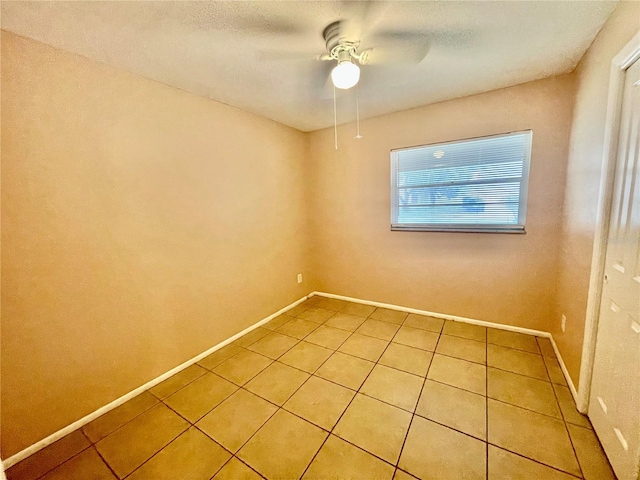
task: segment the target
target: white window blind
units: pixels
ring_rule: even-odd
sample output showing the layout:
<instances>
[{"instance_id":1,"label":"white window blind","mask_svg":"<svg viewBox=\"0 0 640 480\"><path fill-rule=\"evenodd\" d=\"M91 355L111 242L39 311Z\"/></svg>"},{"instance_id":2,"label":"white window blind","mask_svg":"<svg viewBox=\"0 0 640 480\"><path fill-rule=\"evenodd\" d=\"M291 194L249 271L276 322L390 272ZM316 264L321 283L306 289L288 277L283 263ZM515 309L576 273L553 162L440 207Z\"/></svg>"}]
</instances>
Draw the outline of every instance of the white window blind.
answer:
<instances>
[{"instance_id":1,"label":"white window blind","mask_svg":"<svg viewBox=\"0 0 640 480\"><path fill-rule=\"evenodd\" d=\"M395 150L391 151L391 230L463 231L480 232L524 232L526 211L526 202L532 133L531 130L492 136Z\"/></svg>"}]
</instances>

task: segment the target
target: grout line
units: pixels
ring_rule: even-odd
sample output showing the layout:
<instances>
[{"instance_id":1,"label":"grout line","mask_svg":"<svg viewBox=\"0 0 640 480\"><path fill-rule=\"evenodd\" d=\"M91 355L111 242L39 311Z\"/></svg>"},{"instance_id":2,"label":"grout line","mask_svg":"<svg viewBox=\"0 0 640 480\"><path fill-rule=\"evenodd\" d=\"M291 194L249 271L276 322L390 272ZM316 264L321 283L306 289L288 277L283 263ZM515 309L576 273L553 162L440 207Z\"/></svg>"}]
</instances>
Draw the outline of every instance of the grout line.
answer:
<instances>
[{"instance_id":1,"label":"grout line","mask_svg":"<svg viewBox=\"0 0 640 480\"><path fill-rule=\"evenodd\" d=\"M37 477L36 478L35 480L37 480L41 479L50 473L57 468L73 459L74 458L93 446L91 443L90 445L89 445L73 455L62 462L56 465L43 473ZM7 473L8 471L10 469L7 469ZM116 478L118 478L117 475Z\"/></svg>"},{"instance_id":2,"label":"grout line","mask_svg":"<svg viewBox=\"0 0 640 480\"><path fill-rule=\"evenodd\" d=\"M238 457L238 456L235 455L231 458L236 458L237 460L248 468L252 471L256 473L261 479L267 480L265 476L264 476L259 472L252 467L247 463Z\"/></svg>"},{"instance_id":3,"label":"grout line","mask_svg":"<svg viewBox=\"0 0 640 480\"><path fill-rule=\"evenodd\" d=\"M276 362L306 373L309 377L283 402L282 406L273 403L266 399L263 399L270 403L276 407L276 409L272 415L266 420L260 426L239 449L238 448L236 453L240 451L264 426L279 410L282 410L293 415L306 422L310 423L320 429L328 433L327 436L305 469L306 472L330 436L333 435L351 445L381 460L382 461L395 467L395 471L399 470L404 471L398 467L399 462L414 418L417 414L421 418L426 418L416 413L420 399L422 395L429 371L433 362L437 347L443 334L445 336L444 328L441 328L440 332L434 332L430 330L422 329L417 329L439 335L433 350L434 351L427 350L409 345L406 345L393 342L399 331L405 324L408 315L406 315L400 324L379 319L373 319L378 321L382 321L391 325L399 326L390 341L358 332L357 331L364 322L370 319L377 309L372 312L369 316L365 317L354 315L355 316L363 319L363 321L355 331L344 330L338 327L331 327L325 324L329 319L334 317L340 313L348 305L344 305L341 310L335 311L332 309L326 309L333 311L332 315L321 323L319 323L304 319L298 316L292 317L292 318L299 318L317 324L315 328L301 339L276 330L271 330L264 336L246 346L237 345L240 349L233 354L228 358L216 365L214 369L230 360L244 350L264 356L271 361L268 366L264 368L242 385L238 386L239 388L220 402L214 407L194 422L184 419L189 423L189 427L180 433L166 445L144 462L135 469L136 470L153 458L158 453L166 448L170 444L186 432L189 428L193 427L207 436L207 438L211 438L197 426L195 424L212 411L225 402L240 389L248 390L244 387L252 380L262 373ZM359 446L354 444L347 440L334 434L333 432L355 399L359 394L396 408L406 411L412 414L406 434L395 465L391 464L387 461L368 451ZM383 364L379 362L389 347L392 343L410 348L412 348L431 353L431 358L427 371L424 375L421 389L413 411L408 410L371 396L360 391L377 365L383 365ZM324 428L317 425L290 411L285 409L284 405L307 383L311 377L315 377L337 385L343 388L346 388L352 392L355 392L351 400L336 421L333 426L329 431ZM325 349L331 350L331 354L311 373L300 369L294 366L286 364L280 360L284 355L298 345L314 332L318 330L321 326L326 326L329 328L336 328L342 331L348 332L350 334L335 349L321 345L314 344L310 342L309 343ZM319 376L315 374L322 366L332 358L335 353L339 353L373 363L373 366L360 385L357 390L355 390ZM372 362L371 360L366 359L344 352L339 352L339 348L352 337L355 333L379 340L387 342L383 352L379 355L377 360ZM270 334L271 333L278 333L294 339L297 342L275 359L266 356L248 349L248 347L256 343ZM132 421L139 416L145 413L157 405L161 403L182 418L185 418L164 402L165 400L192 383L207 373L204 373L180 388L162 400L158 398L159 402L139 414L124 424L120 426L113 432L102 438L105 438ZM486 362L485 364L480 364L485 366L486 378L486 388L487 390L485 395L486 403L486 438L485 442L486 454L486 462L487 476L488 474L488 445L494 445L488 442L488 402L489 398L488 393L488 370L489 366ZM532 410L495 399L492 400L543 415L556 419L558 418L538 412ZM478 438L436 421L429 419L425 419L427 420L461 433L477 440ZM217 474L232 458L236 458L241 462L246 465L238 456L221 446L224 450L229 452L231 455L230 459L215 473ZM195 362L199 367L227 381L227 379L217 374L213 371ZM516 452L511 452L522 457L549 467L551 468L555 468L519 454ZM527 353L535 354L532 352L502 345L497 346L513 349ZM416 375L388 365L384 365L384 366L400 372ZM464 389L431 379L431 380L448 386L453 388L457 388L464 391L469 391ZM109 465L98 451L98 454L115 476L115 474ZM444 355L449 357L472 363L476 363L465 359ZM561 407L560 409L565 425L566 430L567 428L567 424L565 419ZM473 341L477 341L479 340L469 339L465 337L460 337L456 335L452 335L452 336ZM90 440L88 441L91 443L90 447L93 447L97 451L96 444ZM514 372L509 372L514 374L536 379L535 377L531 377ZM292 320L288 320L277 328L283 327ZM485 341L487 353L488 355L488 336ZM556 403L559 404L554 388L554 396L556 396ZM83 435L87 437L82 428L80 428ZM548 375L548 369L545 362L545 367ZM577 456L574 447L574 453L577 461ZM84 449L73 457L72 458L87 449ZM53 468L56 468L63 464L61 463ZM149 391L155 399L157 397ZM503 447L496 445L496 447L504 449ZM307 309L297 315L303 314ZM264 398L257 394L257 396L262 399ZM255 471L249 464L248 467ZM127 476L131 475L134 472L130 472ZM312 306L308 308L316 308L318 307ZM214 442L219 445L215 440L211 439ZM178 375L181 372L178 372L174 375ZM477 392L470 392L477 395ZM254 396L256 394L250 391ZM538 355L542 355L541 351ZM71 459L67 459L64 463ZM173 377L168 377L166 380ZM445 324L443 321L443 327ZM545 380L537 379L541 381ZM438 353L440 355L444 354ZM562 471L557 469L555 470Z\"/></svg>"},{"instance_id":4,"label":"grout line","mask_svg":"<svg viewBox=\"0 0 640 480\"><path fill-rule=\"evenodd\" d=\"M272 415L268 418L260 426L241 446L237 449L236 454L233 454L234 456L244 448L244 447L269 421L280 410L283 410L288 413L295 416L300 419L318 428L320 428L325 431L326 431L324 428L320 427L309 421L290 411L286 409L284 409L284 406L290 398L291 399L309 380L309 379L316 375L312 374L307 373L309 372L304 372L303 370L298 369L296 370L302 371L310 376L284 401L282 406L275 404L269 400L262 397L244 388L244 386L248 384L250 380L248 381L242 386L240 388L252 394L257 396L262 399L275 406L277 408L276 409ZM309 465L313 462L313 460L322 447L328 438L329 436L328 434L327 436L318 450L307 467L308 469ZM329 360L335 351L333 351L333 353L314 371L316 371L320 368ZM281 358L284 354L277 358L279 359L274 360L274 362ZM257 471L253 469L250 465L248 465L251 469L257 472ZM297 345L303 340L299 340L299 342L295 344ZM318 324L318 329L321 325L325 324ZM258 373L258 375L264 371L263 369L262 371ZM314 332L310 332L307 336L311 334ZM238 460L242 461L238 456ZM278 362L284 364L282 365L287 365L281 362L280 362ZM289 366L292 368L297 368L295 367ZM214 409L219 405L221 404L218 404ZM320 377L315 377L318 378L322 378ZM317 330L317 328L313 330ZM346 341L349 337L347 337ZM327 347L323 347L321 348L325 348ZM352 398L355 398L355 394L354 397ZM197 425L196 428L198 428ZM262 476L261 473L260 476ZM298 317L293 317L296 318ZM305 471L306 473L306 468Z\"/></svg>"},{"instance_id":5,"label":"grout line","mask_svg":"<svg viewBox=\"0 0 640 480\"><path fill-rule=\"evenodd\" d=\"M210 371L209 370L196 363L196 365L205 371L200 375L179 388L174 392L167 396L163 398L159 397L151 391L153 389L149 389L148 392L154 397L161 402L165 399L170 397L177 393L203 376ZM179 372L165 380L157 385L160 385L165 382L173 378L186 370ZM191 367L186 367L189 368Z\"/></svg>"},{"instance_id":6,"label":"grout line","mask_svg":"<svg viewBox=\"0 0 640 480\"><path fill-rule=\"evenodd\" d=\"M123 404L167 379L231 343L283 313L297 306L316 294L311 292L274 313L260 320L239 332L177 366L143 384L83 417L44 438L7 458L3 462L3 467L7 469L50 445L60 439Z\"/></svg>"},{"instance_id":7,"label":"grout line","mask_svg":"<svg viewBox=\"0 0 640 480\"><path fill-rule=\"evenodd\" d=\"M284 406L288 400L294 396L297 392L311 377L312 376L316 376L314 377L319 378L337 385L355 392L356 395L353 396L352 401L358 393L360 394L381 402L393 407L412 413L412 415L417 415L421 418L426 418L419 415L414 412L416 411L420 396L418 397L418 401L416 404L416 406L412 412L405 409L389 403L385 401L371 396L366 394L367 393L360 392L360 390L373 370L373 367L365 379L362 383L358 390L354 390L327 379L325 379L314 374L332 357L334 353L338 352L338 350L329 349L329 350L333 350L332 354L318 367L316 369L314 372L310 374L310 373L303 370L299 369L294 366L286 365L297 370L305 373L308 375L310 375L305 382L298 387L287 399L283 404L282 406L275 404L267 399L263 399L276 407L276 410L273 415L268 418L256 431L238 450L238 453L248 442L271 418L280 409L282 409L291 414L299 418L304 421L308 422L317 427L328 432L330 434L332 434L333 428L332 431L328 431L322 427L319 426L300 416L295 413L288 410L284 408ZM340 353L354 357L369 362L374 363L374 367L375 369L375 365L383 365L379 363L379 361L382 357L386 351L393 341L393 340L399 331L399 327L398 329L394 335L391 340L387 341L388 340L382 340L387 342L387 347L386 345L385 349L376 362L371 362L371 360L363 359L360 357L355 356L348 353L343 352L339 352ZM283 364L283 363L279 361L281 357L285 355L287 353L285 352L279 357L275 360L271 359L272 363L264 369L259 372L245 383L241 386L238 386L246 391L250 391L245 388L245 387L252 379L259 375L270 366L277 361ZM229 398L229 397L237 392L237 389L236 391L227 397L221 402L218 404L195 422L193 423L186 419L184 419L199 430L202 431L194 424L199 421L205 416L216 408ZM464 432L458 430L449 426L433 420L429 419L426 420L432 421L443 426L459 432L465 435L478 440L477 437L475 437ZM297 343L290 348L287 352L292 349L305 339L306 337L302 338L304 339L297 339L296 337ZM522 409L531 411L535 413L539 413L541 412L537 412L515 405L509 404L506 402L501 402L498 400L501 403L505 403L512 406L515 406ZM419 349L417 350L426 351L432 354L432 360L430 361L428 369L429 369L433 360L433 355L435 355L435 352L431 352L427 350ZM338 437L342 440L364 451L362 448L346 440L341 437ZM464 389L443 383L444 382L438 382L437 380L433 380L433 381L447 385L453 388L457 388L464 391L469 391ZM406 372L402 370L398 369L394 367L384 365L385 366L388 368L391 368L397 371L411 374L410 372ZM428 374L428 370L427 373L423 378L423 385L422 383L421 394L423 389L426 382L426 375ZM341 345L347 341L355 332L350 332L350 335L343 341ZM437 349L437 344L439 343L440 337L441 334L437 334L439 335L438 339L436 343L435 349ZM379 458L387 463L389 463L387 461L376 456L377 455L371 454L373 455L377 458ZM225 361L229 360L239 353L239 351L227 360L225 360ZM352 402L350 402L343 412L343 415L346 411L346 410L351 403ZM405 443L408 436L409 429L407 430L407 434L405 437ZM334 426L334 429L337 424L342 416L342 414ZM252 392L249 393L251 393L258 396L260 398L264 398ZM249 350L245 347L239 347L242 349ZM413 418L413 416L409 426L409 428L410 428ZM325 445L324 444L328 438L328 436L323 443L322 445ZM322 325L324 325L325 324L320 324L319 323L318 328ZM257 340L251 344L255 343L260 340L261 339ZM173 411L174 411L172 408L165 404L167 406ZM183 418L178 412L174 412L179 415ZM341 312L337 312L333 315L334 317L337 313ZM307 336L311 334L314 332L310 332ZM478 393L476 392L470 392L476 394ZM369 318L370 317L366 317L365 320ZM411 348L415 348L417 347L413 347L409 346ZM558 419L556 417L552 417L550 418L554 418ZM403 446L402 448L404 448L404 443L403 441ZM320 449L316 452L316 454L318 453ZM436 332L429 332L432 333L438 333ZM484 398L487 398L486 394ZM485 443L489 443L486 440ZM372 453L370 452L366 452L370 454ZM487 349L488 347L488 342L487 344ZM468 360L460 359L466 361ZM206 435L205 431L203 433ZM308 468L310 464L306 467ZM375 337L370 337L373 338L377 338ZM526 377L529 378L533 378L531 377ZM325 348L327 347L323 347L321 348ZM451 358L455 358L457 357L453 357ZM400 452L402 452L402 449L401 450ZM401 326L404 324L400 325ZM164 448L167 446L163 447ZM314 457L315 459L315 454ZM397 464L396 467L397 469Z\"/></svg>"},{"instance_id":8,"label":"grout line","mask_svg":"<svg viewBox=\"0 0 640 480\"><path fill-rule=\"evenodd\" d=\"M558 398L555 389L552 384L552 389L556 403L560 412L565 430L574 454L574 458L578 466L580 473L581 478L584 478L584 473L582 467L578 458L577 452L570 434L566 419ZM547 376L549 376L548 368L545 362L543 362L545 366L545 371L547 372Z\"/></svg>"},{"instance_id":9,"label":"grout line","mask_svg":"<svg viewBox=\"0 0 640 480\"><path fill-rule=\"evenodd\" d=\"M92 441L85 432L84 426L79 428L82 433L88 440L92 444L96 444L105 438L106 438L121 428L130 423L162 402L162 401L155 396L155 395L150 394L157 402L140 412L130 419L120 425L114 430L103 436L96 441ZM143 391L140 395L144 395ZM86 425L89 425L93 422L91 422Z\"/></svg>"},{"instance_id":10,"label":"grout line","mask_svg":"<svg viewBox=\"0 0 640 480\"><path fill-rule=\"evenodd\" d=\"M92 448L96 453L102 461L111 472L116 479L120 478L112 468L95 445L84 431L83 428L79 428L82 434L90 443L90 448Z\"/></svg>"},{"instance_id":11,"label":"grout line","mask_svg":"<svg viewBox=\"0 0 640 480\"><path fill-rule=\"evenodd\" d=\"M533 462L543 466L554 470L575 479L579 479L582 480L583 477L579 477L571 473L569 473L554 466L547 464L541 462L535 459L526 456L522 454L512 450L510 450L502 446L488 442L490 443L487 444L496 448L510 453L519 457Z\"/></svg>"},{"instance_id":12,"label":"grout line","mask_svg":"<svg viewBox=\"0 0 640 480\"><path fill-rule=\"evenodd\" d=\"M488 359L489 355L488 352L489 348L488 335L487 333L487 342L485 346L485 359L487 365L485 371L486 382L485 389L485 438L486 442L485 449L486 453L485 468L485 478L489 479L489 458L488 454L489 440L489 388L488 384L489 372Z\"/></svg>"},{"instance_id":13,"label":"grout line","mask_svg":"<svg viewBox=\"0 0 640 480\"><path fill-rule=\"evenodd\" d=\"M233 455L223 463L219 469L210 477L209 476L209 480L213 480L214 477L231 461L234 457ZM211 437L206 436L209 438Z\"/></svg>"},{"instance_id":14,"label":"grout line","mask_svg":"<svg viewBox=\"0 0 640 480\"><path fill-rule=\"evenodd\" d=\"M389 462L368 451L357 445L356 445L349 441L341 437L339 437L333 433L333 432L340 421L357 395L360 394L376 400L396 408L400 408L395 405L389 404L389 403L379 399L372 397L361 392L360 391L360 390L365 383L368 378L375 367L375 365L384 365L379 363L379 361L382 357L388 348L391 344L392 343L394 343L393 340L397 334L397 332L401 329L398 329L394 335L390 341L387 341L387 345L385 349L376 362L371 362L371 360L363 359L361 357L357 357L348 353L343 352L339 352L339 350L340 346L346 342L354 333L357 333L354 331L349 331L349 335L337 348L333 349L334 348L329 348L329 350L332 350L332 354L313 372L309 378L311 378L311 376L314 376L323 380L328 381L341 387L346 388L350 390L355 393L351 400L338 419L331 430L332 431L328 431L322 427L321 427L310 422L302 417L301 417L293 412L290 412L284 408L284 403L282 407L281 407L277 405L275 406L279 409L283 409L287 412L299 418L304 421L308 422L317 427L323 430L328 433L328 435L312 459L307 466L306 470L305 468L305 472L307 471L311 464L318 454L328 439L330 435L334 435L336 436L347 443L379 459L387 464L389 464ZM358 359L373 363L374 367L371 369L369 373L365 378L358 389L354 390L348 387L346 387L330 380L319 377L316 373L336 352L342 354L351 356ZM405 435L405 439L398 458L398 462L396 462L395 469L398 470L404 471L397 466L406 442L411 425L414 416L417 415L421 418L425 418L421 416L413 412L412 419L407 430L407 434ZM430 419L426 419L426 420L431 421L438 424L450 429L457 431L471 438L482 441L482 440L468 434L455 429L447 425L437 422L434 421ZM432 354L432 359L430 362L427 372L423 378L423 385L422 389L424 389L424 383L425 385L427 378L429 368L430 369L433 359L433 355L436 355L435 351L432 351L420 349L418 350L426 351ZM542 463L530 458L517 454L517 452L510 452L522 457L548 467L550 468L554 468L556 470L561 471L556 468ZM492 445L488 440L484 440L485 445L486 443L487 461L487 470L488 468L488 445ZM435 347L434 346L434 350L437 349L437 345L440 339L440 335L442 335L442 329L440 333L435 332L431 332L431 333L435 333L439 335L438 340ZM402 370L387 366L388 368L392 368L401 372L408 373L410 372L405 372ZM487 426L487 438L488 436L488 411L487 414L487 420L486 418ZM521 407L520 407L516 405L508 404L509 405L524 409L524 410L528 410L528 409ZM421 393L416 404L416 409L415 407L414 412L417 408L422 391L421 392ZM488 399L489 399L488 395L484 395L487 403L488 405ZM289 398L289 399L293 397L297 391L297 389ZM460 388L451 385L445 384L453 388ZM264 424L254 433L254 435L261 429ZM487 346L486 348L488 349L489 342L487 340L486 344ZM340 312L336 312L336 313L330 317L328 318L331 318ZM319 326L325 325L327 320L322 324L319 324ZM487 370L489 369L488 365L484 365ZM514 372L510 372L518 375L525 376ZM368 317L362 317L360 318L368 319L371 315ZM497 445L494 445L498 448L503 448ZM477 395L479 394L476 392L470 392L473 393ZM399 326L404 326L404 320L403 323ZM304 341L305 336L303 339L298 341ZM417 348L415 347L407 346L411 348ZM555 417L549 417L551 418L558 419ZM460 360L466 361L468 360L461 359ZM530 377L526 376L528 378L533 378L535 377ZM305 383L310 379L308 379L303 383ZM321 346L321 347L326 348L328 347ZM488 383L488 376L486 382ZM461 390L467 391L468 390L460 389ZM404 409L400 410L406 411L408 411ZM304 372L308 374L310 373L308 372ZM242 447L241 448L237 450L240 451ZM525 352L528 353L533 353L531 352ZM533 412L536 413L541 413L539 412ZM291 366L293 367L291 368L297 368L295 367ZM495 400L499 402L501 401L497 400ZM466 338L464 337L459 337L462 338ZM510 347L505 347L508 348L512 348ZM458 358L456 357L451 357L454 358ZM503 403L507 403L505 402L500 402ZM387 323L391 323L393 322L389 322ZM314 332L310 332L310 334ZM443 382L439 382L437 383L441 383ZM302 387L302 385L298 389ZM332 327L335 328L337 327ZM371 337L374 338L376 337ZM280 359L276 360L277 361ZM494 368L496 367L491 367ZM286 405L286 400L285 403ZM275 411L274 414L275 416Z\"/></svg>"},{"instance_id":15,"label":"grout line","mask_svg":"<svg viewBox=\"0 0 640 480\"><path fill-rule=\"evenodd\" d=\"M186 432L193 426L189 421L185 419L189 425L183 430L182 430L173 438L170 441L155 452L148 458L130 472L122 477L117 476L117 478L121 478L124 479L128 477L138 470L144 465L161 452L167 447L175 441ZM176 414L179 415L179 414L169 407L164 405L171 410ZM180 415L181 418L185 418L183 417Z\"/></svg>"},{"instance_id":16,"label":"grout line","mask_svg":"<svg viewBox=\"0 0 640 480\"><path fill-rule=\"evenodd\" d=\"M109 464L104 457L99 451L95 445L96 444L92 444L91 447L96 453L100 458L101 460L112 474L113 474L114 478L118 479L120 478Z\"/></svg>"},{"instance_id":17,"label":"grout line","mask_svg":"<svg viewBox=\"0 0 640 480\"><path fill-rule=\"evenodd\" d=\"M347 412L350 407L369 377L375 368L375 365L377 365L377 360L374 364L373 368L369 371L346 407L342 412L334 424L330 432L305 469L300 477L303 477L327 441L330 436L333 435L342 440L370 454L371 453L356 445L354 445L343 438L333 433L336 427L337 427L345 413ZM383 351L380 355L378 359L382 357L391 343L390 340ZM344 342L339 346L342 346L348 339L352 337L355 332L352 332L350 336L346 338ZM382 459L376 455L373 455L376 457L388 464L390 463L383 459ZM365 320L369 318L376 311L374 310Z\"/></svg>"},{"instance_id":18,"label":"grout line","mask_svg":"<svg viewBox=\"0 0 640 480\"><path fill-rule=\"evenodd\" d=\"M442 328L439 334L434 347L434 351L429 362L429 364L425 373L420 391L406 432L405 437L401 446L396 463L396 469L397 471L403 453L406 442L408 438L413 421L416 415L415 411L416 412L421 399L428 374L433 362L435 355L435 351L441 338L444 327L444 322ZM389 345L392 343L400 329L396 333L392 338ZM408 316L404 318L402 325L403 326Z\"/></svg>"}]
</instances>

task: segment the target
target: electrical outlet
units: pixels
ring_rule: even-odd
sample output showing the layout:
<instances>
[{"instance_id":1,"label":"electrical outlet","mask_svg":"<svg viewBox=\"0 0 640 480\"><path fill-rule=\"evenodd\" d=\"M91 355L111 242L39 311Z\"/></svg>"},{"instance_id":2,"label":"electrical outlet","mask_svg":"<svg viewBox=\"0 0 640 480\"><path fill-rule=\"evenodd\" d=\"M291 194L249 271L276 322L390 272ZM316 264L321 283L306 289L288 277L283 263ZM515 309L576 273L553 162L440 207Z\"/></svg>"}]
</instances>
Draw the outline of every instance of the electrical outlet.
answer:
<instances>
[{"instance_id":1,"label":"electrical outlet","mask_svg":"<svg viewBox=\"0 0 640 480\"><path fill-rule=\"evenodd\" d=\"M302 275L301 273L297 275L297 281L299 284L302 283Z\"/></svg>"},{"instance_id":2,"label":"electrical outlet","mask_svg":"<svg viewBox=\"0 0 640 480\"><path fill-rule=\"evenodd\" d=\"M564 333L566 329L566 317L563 313L562 315L561 320L561 328Z\"/></svg>"}]
</instances>

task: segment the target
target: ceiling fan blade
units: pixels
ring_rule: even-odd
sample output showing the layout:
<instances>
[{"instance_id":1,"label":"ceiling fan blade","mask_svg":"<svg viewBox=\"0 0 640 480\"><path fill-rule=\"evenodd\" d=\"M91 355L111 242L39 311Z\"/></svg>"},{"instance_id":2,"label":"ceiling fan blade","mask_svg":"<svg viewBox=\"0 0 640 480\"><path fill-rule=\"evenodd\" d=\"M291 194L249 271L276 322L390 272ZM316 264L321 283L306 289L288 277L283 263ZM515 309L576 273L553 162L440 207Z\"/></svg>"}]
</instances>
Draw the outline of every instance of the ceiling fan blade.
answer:
<instances>
[{"instance_id":1,"label":"ceiling fan blade","mask_svg":"<svg viewBox=\"0 0 640 480\"><path fill-rule=\"evenodd\" d=\"M344 10L341 16L344 20L341 20L341 36L350 41L356 42L366 38L384 16L385 11L390 7L391 2L384 2L368 0L362 0L360 1L346 1L342 2Z\"/></svg>"},{"instance_id":2,"label":"ceiling fan blade","mask_svg":"<svg viewBox=\"0 0 640 480\"><path fill-rule=\"evenodd\" d=\"M291 61L298 62L323 60L323 54L319 55L316 53L312 53L305 51L279 50L271 49L269 50L258 50L255 54L257 60L272 61L284 62Z\"/></svg>"},{"instance_id":3,"label":"ceiling fan blade","mask_svg":"<svg viewBox=\"0 0 640 480\"><path fill-rule=\"evenodd\" d=\"M419 43L411 42L397 42L393 45L374 47L367 50L368 56L366 62L367 65L415 65L420 63L426 56L429 50L429 42L423 41Z\"/></svg>"},{"instance_id":4,"label":"ceiling fan blade","mask_svg":"<svg viewBox=\"0 0 640 480\"><path fill-rule=\"evenodd\" d=\"M427 30L384 30L376 32L372 37L372 40L379 44L390 42L395 42L400 41L417 43L427 41L431 44L441 46L449 46L457 48L464 48L472 45L477 37L476 32L472 30L445 30L429 29Z\"/></svg>"}]
</instances>

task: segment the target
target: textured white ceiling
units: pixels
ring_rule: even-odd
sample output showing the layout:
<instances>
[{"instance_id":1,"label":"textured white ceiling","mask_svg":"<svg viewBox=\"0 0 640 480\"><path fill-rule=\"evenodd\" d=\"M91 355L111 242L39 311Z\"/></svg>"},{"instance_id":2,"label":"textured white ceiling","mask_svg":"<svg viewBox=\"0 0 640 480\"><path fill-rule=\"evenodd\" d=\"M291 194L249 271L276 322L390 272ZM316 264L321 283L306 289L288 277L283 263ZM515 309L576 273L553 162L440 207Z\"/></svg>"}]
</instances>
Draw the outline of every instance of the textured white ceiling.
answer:
<instances>
[{"instance_id":1,"label":"textured white ceiling","mask_svg":"<svg viewBox=\"0 0 640 480\"><path fill-rule=\"evenodd\" d=\"M307 132L333 125L331 89L325 80L330 68L329 62L317 62L314 56L324 52L323 28L338 19L357 19L362 28L362 47L428 42L431 49L421 64L410 66L363 66L358 88L362 118L364 118L509 86L572 70L614 8L615 1L413 1L409 2L267 1L2 1L1 27L13 32L269 118ZM343 123L354 119L354 89L339 94L338 122ZM389 32L398 30L404 32L401 36Z\"/></svg>"}]
</instances>

